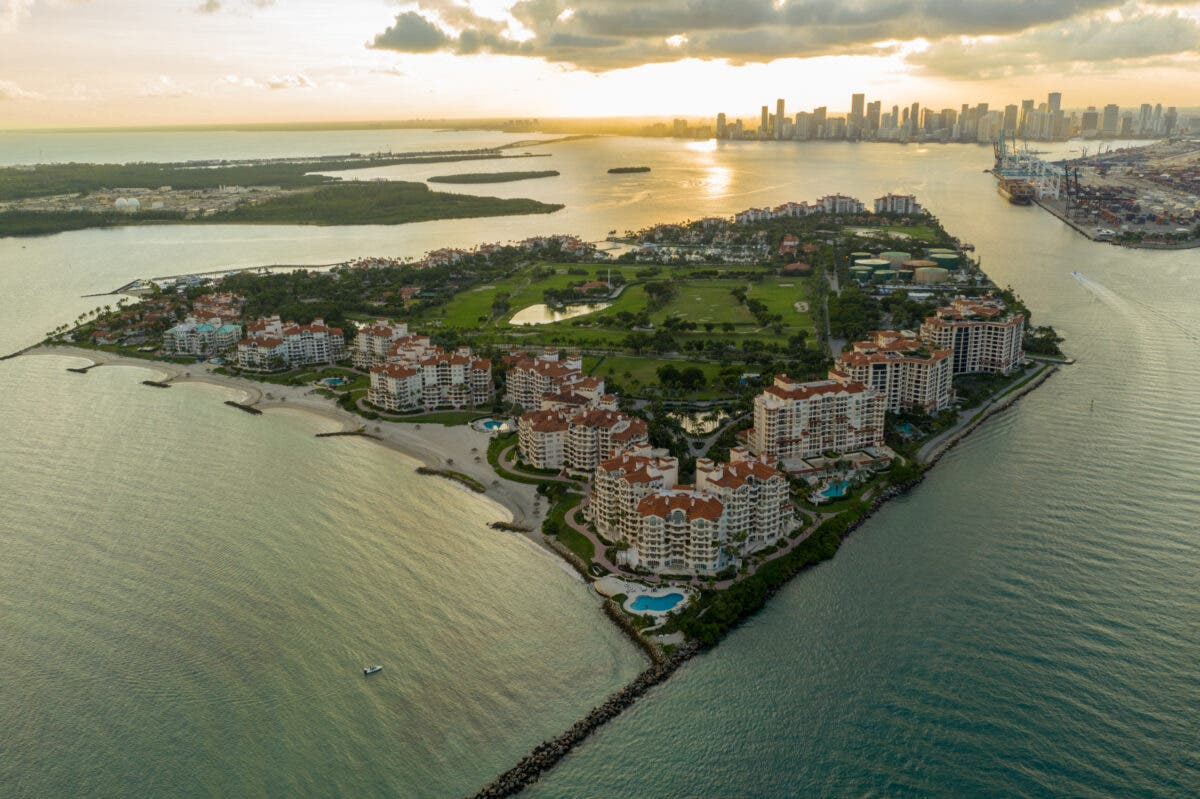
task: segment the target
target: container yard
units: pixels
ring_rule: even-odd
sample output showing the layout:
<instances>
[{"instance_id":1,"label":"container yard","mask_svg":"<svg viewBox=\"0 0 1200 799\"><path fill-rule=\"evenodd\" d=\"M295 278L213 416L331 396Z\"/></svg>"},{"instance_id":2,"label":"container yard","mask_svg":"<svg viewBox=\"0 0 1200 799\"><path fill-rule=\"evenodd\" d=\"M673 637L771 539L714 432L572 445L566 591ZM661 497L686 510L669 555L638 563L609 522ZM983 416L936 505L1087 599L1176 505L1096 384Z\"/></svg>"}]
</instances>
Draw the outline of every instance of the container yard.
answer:
<instances>
[{"instance_id":1,"label":"container yard","mask_svg":"<svg viewBox=\"0 0 1200 799\"><path fill-rule=\"evenodd\" d=\"M1148 146L1106 150L1093 154L1082 151L1080 157L1059 163L1065 172L1062 191L1057 199L1049 196L1038 199L1038 203L1090 238L1128 246L1166 248L1200 246L1200 140L1161 141Z\"/></svg>"}]
</instances>

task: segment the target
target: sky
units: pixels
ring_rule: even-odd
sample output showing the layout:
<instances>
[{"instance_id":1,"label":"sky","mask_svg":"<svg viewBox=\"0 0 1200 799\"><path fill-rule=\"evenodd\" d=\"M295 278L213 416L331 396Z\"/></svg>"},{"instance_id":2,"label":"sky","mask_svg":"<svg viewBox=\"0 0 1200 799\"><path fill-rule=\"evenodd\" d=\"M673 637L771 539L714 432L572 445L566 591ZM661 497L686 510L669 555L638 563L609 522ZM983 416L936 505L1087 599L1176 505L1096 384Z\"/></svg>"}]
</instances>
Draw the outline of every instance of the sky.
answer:
<instances>
[{"instance_id":1,"label":"sky","mask_svg":"<svg viewBox=\"0 0 1200 799\"><path fill-rule=\"evenodd\" d=\"M833 112L848 110L852 91L891 104L951 107L984 101L995 107L1061 90L1064 108L1148 103L1200 107L1200 2L1073 0L416 0L0 0L0 128L319 122L383 119L654 116L710 117L720 111L753 118L759 106L783 97L790 112L825 105Z\"/></svg>"}]
</instances>

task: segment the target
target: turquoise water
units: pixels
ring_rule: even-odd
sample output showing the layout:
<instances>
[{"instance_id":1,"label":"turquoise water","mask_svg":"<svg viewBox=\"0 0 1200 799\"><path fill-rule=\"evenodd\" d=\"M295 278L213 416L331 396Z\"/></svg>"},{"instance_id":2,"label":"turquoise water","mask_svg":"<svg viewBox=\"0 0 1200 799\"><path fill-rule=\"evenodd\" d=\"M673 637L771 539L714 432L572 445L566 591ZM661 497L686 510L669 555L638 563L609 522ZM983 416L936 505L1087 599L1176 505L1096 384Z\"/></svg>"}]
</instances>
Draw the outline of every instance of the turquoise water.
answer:
<instances>
[{"instance_id":1,"label":"turquoise water","mask_svg":"<svg viewBox=\"0 0 1200 799\"><path fill-rule=\"evenodd\" d=\"M644 595L636 597L629 607L636 612L653 611L662 612L671 610L685 598L681 593L670 593L662 596L650 596Z\"/></svg>"},{"instance_id":2,"label":"turquoise water","mask_svg":"<svg viewBox=\"0 0 1200 799\"><path fill-rule=\"evenodd\" d=\"M493 431L503 428L505 423L501 421L493 420L487 420L482 423L482 427L486 430Z\"/></svg>"},{"instance_id":3,"label":"turquoise water","mask_svg":"<svg viewBox=\"0 0 1200 799\"><path fill-rule=\"evenodd\" d=\"M1038 321L1053 321L1078 361L956 447L917 490L890 505L851 536L834 560L795 579L766 609L582 746L528 794L533 797L860 796L1193 797L1200 782L1200 581L1200 415L1195 357L1200 340L1199 251L1147 252L1089 243L1036 208L1010 206L995 194L988 147L755 144L706 149L679 142L603 138L555 149L556 180L488 188L569 205L551 217L473 220L383 228L142 228L0 242L0 350L12 350L98 303L78 296L165 272L271 263L320 263L365 254L419 255L424 249L562 230L586 235L844 191L864 198L913 190L955 233L974 243L987 271L1026 297ZM561 729L642 666L636 651L599 619L581 586L551 558L482 526L497 514L452 484L416 479L399 457L352 438L311 439L319 424L295 413L251 417L220 406L222 395L194 387L155 391L138 385L144 371L101 368L85 376L66 374L59 359L2 361L0 369L0 653L0 796L163 795L447 796L464 794ZM650 176L605 176L612 163L649 163ZM387 667L370 682L357 670L370 661Z\"/></svg>"},{"instance_id":4,"label":"turquoise water","mask_svg":"<svg viewBox=\"0 0 1200 799\"><path fill-rule=\"evenodd\" d=\"M845 495L850 484L845 481L832 481L820 494L827 498L837 498Z\"/></svg>"}]
</instances>

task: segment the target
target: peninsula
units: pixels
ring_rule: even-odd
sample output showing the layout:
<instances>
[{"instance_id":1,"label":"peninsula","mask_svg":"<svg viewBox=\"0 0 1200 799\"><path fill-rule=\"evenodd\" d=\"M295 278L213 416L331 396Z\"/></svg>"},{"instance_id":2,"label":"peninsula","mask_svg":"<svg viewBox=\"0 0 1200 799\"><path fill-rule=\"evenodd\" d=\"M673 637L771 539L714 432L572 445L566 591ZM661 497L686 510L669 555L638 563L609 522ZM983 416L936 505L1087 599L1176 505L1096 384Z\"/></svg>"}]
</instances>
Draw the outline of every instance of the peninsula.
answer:
<instances>
[{"instance_id":1,"label":"peninsula","mask_svg":"<svg viewBox=\"0 0 1200 799\"><path fill-rule=\"evenodd\" d=\"M911 195L888 194L867 205L841 194L631 232L617 258L573 236L552 236L429 253L418 262L369 257L323 270L177 277L148 284L135 304L123 298L49 332L47 342L104 362L137 358L163 372L154 384L201 378L243 390L238 408L306 407L341 421L344 431L404 449L424 462L424 474L451 479L506 505L512 516L492 526L526 536L564 557L603 599L604 612L647 652L652 664L630 684L478 793L506 797L523 789L590 734L756 611L793 576L828 557L879 505L916 485L946 450L990 416L1046 380L1064 360L1054 328L1034 325L1021 299L987 279L967 244L953 237Z\"/></svg>"},{"instance_id":2,"label":"peninsula","mask_svg":"<svg viewBox=\"0 0 1200 799\"><path fill-rule=\"evenodd\" d=\"M500 149L340 156L252 161L192 162L169 164L56 164L0 168L0 236L33 236L87 228L151 224L304 224L320 225L395 224L443 219L556 212L563 206L526 199L509 199L434 192L420 182L352 179L356 170L415 164L542 157L534 154L506 155ZM528 175L543 173L501 173Z\"/></svg>"}]
</instances>

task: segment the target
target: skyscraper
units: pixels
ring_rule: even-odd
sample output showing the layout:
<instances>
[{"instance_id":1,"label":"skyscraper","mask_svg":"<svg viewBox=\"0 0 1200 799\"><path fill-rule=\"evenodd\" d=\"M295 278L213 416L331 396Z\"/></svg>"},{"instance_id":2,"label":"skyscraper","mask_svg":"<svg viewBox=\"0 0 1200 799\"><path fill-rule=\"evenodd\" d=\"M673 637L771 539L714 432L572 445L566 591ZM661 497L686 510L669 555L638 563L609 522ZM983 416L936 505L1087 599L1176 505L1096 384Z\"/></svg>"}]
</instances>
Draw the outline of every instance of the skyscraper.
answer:
<instances>
[{"instance_id":1,"label":"skyscraper","mask_svg":"<svg viewBox=\"0 0 1200 799\"><path fill-rule=\"evenodd\" d=\"M814 109L812 113L812 117L810 125L810 138L824 138L827 124L827 108L823 106Z\"/></svg>"},{"instance_id":2,"label":"skyscraper","mask_svg":"<svg viewBox=\"0 0 1200 799\"><path fill-rule=\"evenodd\" d=\"M769 108L766 104L761 107L761 119L759 131L759 139L767 138L769 134Z\"/></svg>"},{"instance_id":3,"label":"skyscraper","mask_svg":"<svg viewBox=\"0 0 1200 799\"><path fill-rule=\"evenodd\" d=\"M780 97L777 101L775 120L775 128L774 133L776 139L783 139L784 126L783 124L785 117L785 100Z\"/></svg>"},{"instance_id":4,"label":"skyscraper","mask_svg":"<svg viewBox=\"0 0 1200 799\"><path fill-rule=\"evenodd\" d=\"M1003 129L1007 137L1014 137L1017 131L1018 109L1018 105L1010 104L1005 107L1003 122Z\"/></svg>"},{"instance_id":5,"label":"skyscraper","mask_svg":"<svg viewBox=\"0 0 1200 799\"><path fill-rule=\"evenodd\" d=\"M716 127L718 139L725 139L727 134L727 119L726 114L724 112L717 114L717 120Z\"/></svg>"},{"instance_id":6,"label":"skyscraper","mask_svg":"<svg viewBox=\"0 0 1200 799\"><path fill-rule=\"evenodd\" d=\"M861 134L864 124L864 109L865 95L860 93L854 93L851 99L851 108L849 122L849 127L851 131L851 136L856 137Z\"/></svg>"},{"instance_id":7,"label":"skyscraper","mask_svg":"<svg viewBox=\"0 0 1200 799\"><path fill-rule=\"evenodd\" d=\"M1102 122L1102 133L1106 136L1116 136L1119 131L1119 106L1115 104L1109 104L1104 107Z\"/></svg>"},{"instance_id":8,"label":"skyscraper","mask_svg":"<svg viewBox=\"0 0 1200 799\"><path fill-rule=\"evenodd\" d=\"M1061 110L1061 104L1062 94L1059 92L1052 92L1048 94L1047 105L1047 109L1050 114L1054 114Z\"/></svg>"},{"instance_id":9,"label":"skyscraper","mask_svg":"<svg viewBox=\"0 0 1200 799\"><path fill-rule=\"evenodd\" d=\"M880 128L881 116L881 101L877 100L867 104L866 108L865 127L866 131L873 133L877 132Z\"/></svg>"}]
</instances>

